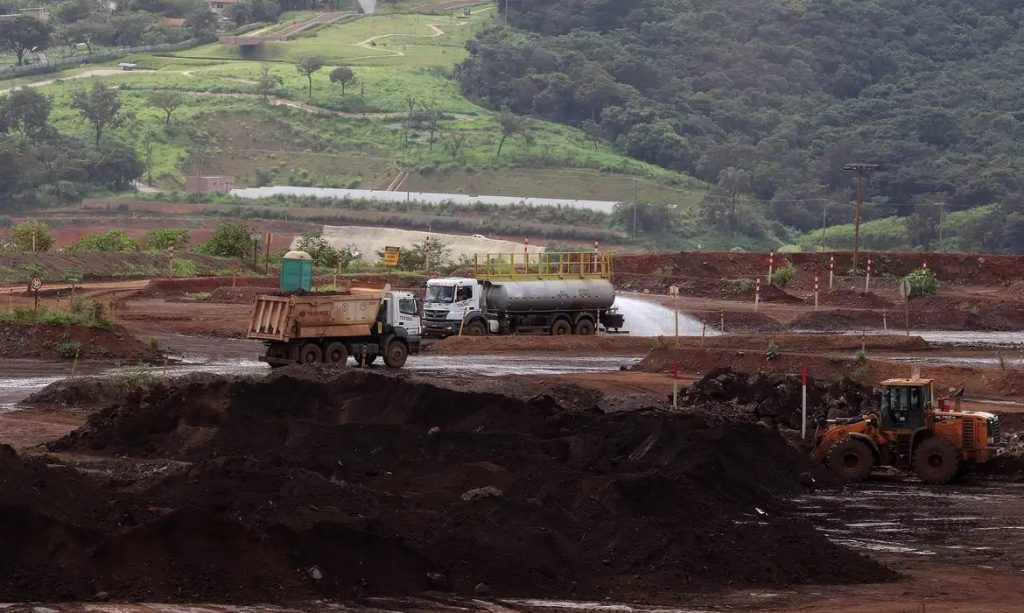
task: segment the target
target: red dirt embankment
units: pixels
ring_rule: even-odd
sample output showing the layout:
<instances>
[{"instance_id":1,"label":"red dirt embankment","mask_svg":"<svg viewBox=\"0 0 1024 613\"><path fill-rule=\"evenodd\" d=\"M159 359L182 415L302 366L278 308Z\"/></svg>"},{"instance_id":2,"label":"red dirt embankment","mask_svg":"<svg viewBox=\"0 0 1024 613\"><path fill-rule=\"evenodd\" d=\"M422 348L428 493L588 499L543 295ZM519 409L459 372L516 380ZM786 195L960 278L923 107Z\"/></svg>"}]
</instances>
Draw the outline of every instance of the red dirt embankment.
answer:
<instances>
[{"instance_id":1,"label":"red dirt embankment","mask_svg":"<svg viewBox=\"0 0 1024 613\"><path fill-rule=\"evenodd\" d=\"M796 495L811 474L827 483L829 476L770 429L742 420L707 420L698 409L682 416L654 410L606 413L596 407L565 404L555 397L515 398L492 393L502 382L460 391L438 387L420 378L289 368L259 382L204 376L174 383L94 414L88 424L51 448L155 463L160 471L132 471L101 483L95 471L84 475L0 451L0 540L8 544L0 558L0 601L87 599L101 591L114 599L209 600L234 604L443 591L508 596L666 600L687 592L806 583L845 583L888 580L894 575L867 558L835 544L794 515L780 496Z\"/></svg>"},{"instance_id":2,"label":"red dirt embankment","mask_svg":"<svg viewBox=\"0 0 1024 613\"><path fill-rule=\"evenodd\" d=\"M909 316L911 328L919 330L970 330L1009 331L1024 330L1024 303L994 300L962 299L939 295L909 301ZM906 316L902 306L897 305L889 308L820 310L799 316L789 324L792 329L835 331L865 329L879 329L886 325L891 329L902 329L905 325Z\"/></svg>"},{"instance_id":3,"label":"red dirt embankment","mask_svg":"<svg viewBox=\"0 0 1024 613\"><path fill-rule=\"evenodd\" d=\"M0 357L9 358L50 359L74 359L73 351L78 348L78 359L109 359L142 360L157 359L161 354L150 350L134 336L119 326L113 326L109 329L93 328L83 326L6 324L0 322Z\"/></svg>"},{"instance_id":4,"label":"red dirt embankment","mask_svg":"<svg viewBox=\"0 0 1024 613\"><path fill-rule=\"evenodd\" d=\"M872 258L872 273L876 276L902 277L926 263L941 280L947 283L998 286L1018 280L1020 271L1024 269L1024 256L964 254L956 253L882 253L860 252L860 267L865 266L868 258ZM616 257L615 266L616 273L707 279L712 280L767 277L768 253L696 252L664 252L641 254L624 254ZM810 282L816 272L823 281L827 279L830 254L835 257L835 270L837 275L844 274L852 268L852 252L837 252L833 254L823 253L775 254L776 269L792 263L797 269L799 277Z\"/></svg>"}]
</instances>

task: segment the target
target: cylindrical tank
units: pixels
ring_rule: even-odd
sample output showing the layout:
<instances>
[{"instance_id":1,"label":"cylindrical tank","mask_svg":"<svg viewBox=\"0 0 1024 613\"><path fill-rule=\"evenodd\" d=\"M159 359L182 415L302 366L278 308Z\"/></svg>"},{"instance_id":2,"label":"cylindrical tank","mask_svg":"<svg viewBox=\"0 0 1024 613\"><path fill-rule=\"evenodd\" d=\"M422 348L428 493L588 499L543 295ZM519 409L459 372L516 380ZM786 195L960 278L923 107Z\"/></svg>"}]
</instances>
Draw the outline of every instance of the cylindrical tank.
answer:
<instances>
[{"instance_id":1,"label":"cylindrical tank","mask_svg":"<svg viewBox=\"0 0 1024 613\"><path fill-rule=\"evenodd\" d=\"M602 310L610 308L615 300L614 288L609 281L601 279L577 279L575 280L538 280L495 283L484 285L486 308L503 311Z\"/></svg>"}]
</instances>

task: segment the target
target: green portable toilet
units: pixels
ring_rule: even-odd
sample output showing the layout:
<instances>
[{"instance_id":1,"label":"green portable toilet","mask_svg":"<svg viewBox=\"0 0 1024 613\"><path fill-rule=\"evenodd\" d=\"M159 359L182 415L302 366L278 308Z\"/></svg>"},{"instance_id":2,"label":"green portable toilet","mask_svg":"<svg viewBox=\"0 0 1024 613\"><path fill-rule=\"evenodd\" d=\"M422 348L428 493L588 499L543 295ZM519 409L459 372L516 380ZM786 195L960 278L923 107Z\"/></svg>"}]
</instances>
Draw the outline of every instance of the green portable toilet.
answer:
<instances>
[{"instance_id":1,"label":"green portable toilet","mask_svg":"<svg viewBox=\"0 0 1024 613\"><path fill-rule=\"evenodd\" d=\"M281 290L286 292L311 291L313 262L311 257L308 253L301 251L290 251L282 258L281 279Z\"/></svg>"}]
</instances>

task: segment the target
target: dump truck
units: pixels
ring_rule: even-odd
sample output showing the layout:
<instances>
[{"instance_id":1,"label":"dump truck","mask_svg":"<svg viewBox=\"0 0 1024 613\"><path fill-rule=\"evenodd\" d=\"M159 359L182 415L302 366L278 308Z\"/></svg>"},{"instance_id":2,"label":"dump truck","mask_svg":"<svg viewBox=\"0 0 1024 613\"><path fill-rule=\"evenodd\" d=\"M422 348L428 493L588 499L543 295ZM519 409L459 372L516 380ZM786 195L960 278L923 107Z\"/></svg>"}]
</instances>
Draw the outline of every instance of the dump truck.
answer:
<instances>
[{"instance_id":1,"label":"dump truck","mask_svg":"<svg viewBox=\"0 0 1024 613\"><path fill-rule=\"evenodd\" d=\"M970 468L986 463L1000 452L1002 447L999 418L993 413L961 410L963 390L938 398L934 395L934 381L915 376L907 379L892 379L883 382L879 412L853 418L831 420L817 437L813 457L845 481L861 481L868 478L875 467L888 466L912 470L922 481L932 484L945 484L955 479Z\"/></svg>"},{"instance_id":2,"label":"dump truck","mask_svg":"<svg viewBox=\"0 0 1024 613\"><path fill-rule=\"evenodd\" d=\"M246 338L263 341L267 351L260 359L274 367L296 363L346 365L351 356L359 365L370 365L380 356L388 368L400 368L405 364L408 356L419 352L421 331L418 302L412 292L394 291L386 284L383 289L353 288L337 288L328 292L311 292L311 261L304 252L289 252L282 266L282 292L256 295Z\"/></svg>"},{"instance_id":3,"label":"dump truck","mask_svg":"<svg viewBox=\"0 0 1024 613\"><path fill-rule=\"evenodd\" d=\"M525 253L478 256L474 259L473 276L432 279L428 281L423 304L423 327L425 336L441 338L454 335L482 336L515 334L592 335L599 331L618 332L624 325L624 318L614 307L615 291L611 281L612 254L580 253Z\"/></svg>"}]
</instances>

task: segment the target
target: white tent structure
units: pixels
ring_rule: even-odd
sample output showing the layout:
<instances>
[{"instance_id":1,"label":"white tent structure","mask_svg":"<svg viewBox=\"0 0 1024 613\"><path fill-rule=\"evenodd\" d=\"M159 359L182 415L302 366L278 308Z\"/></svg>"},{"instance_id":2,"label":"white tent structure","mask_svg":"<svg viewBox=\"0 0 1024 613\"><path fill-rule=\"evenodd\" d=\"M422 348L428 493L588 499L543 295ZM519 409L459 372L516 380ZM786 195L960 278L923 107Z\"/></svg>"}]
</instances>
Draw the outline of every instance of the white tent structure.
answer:
<instances>
[{"instance_id":1,"label":"white tent structure","mask_svg":"<svg viewBox=\"0 0 1024 613\"><path fill-rule=\"evenodd\" d=\"M359 5L365 14L374 14L377 4L377 0L358 0Z\"/></svg>"}]
</instances>

